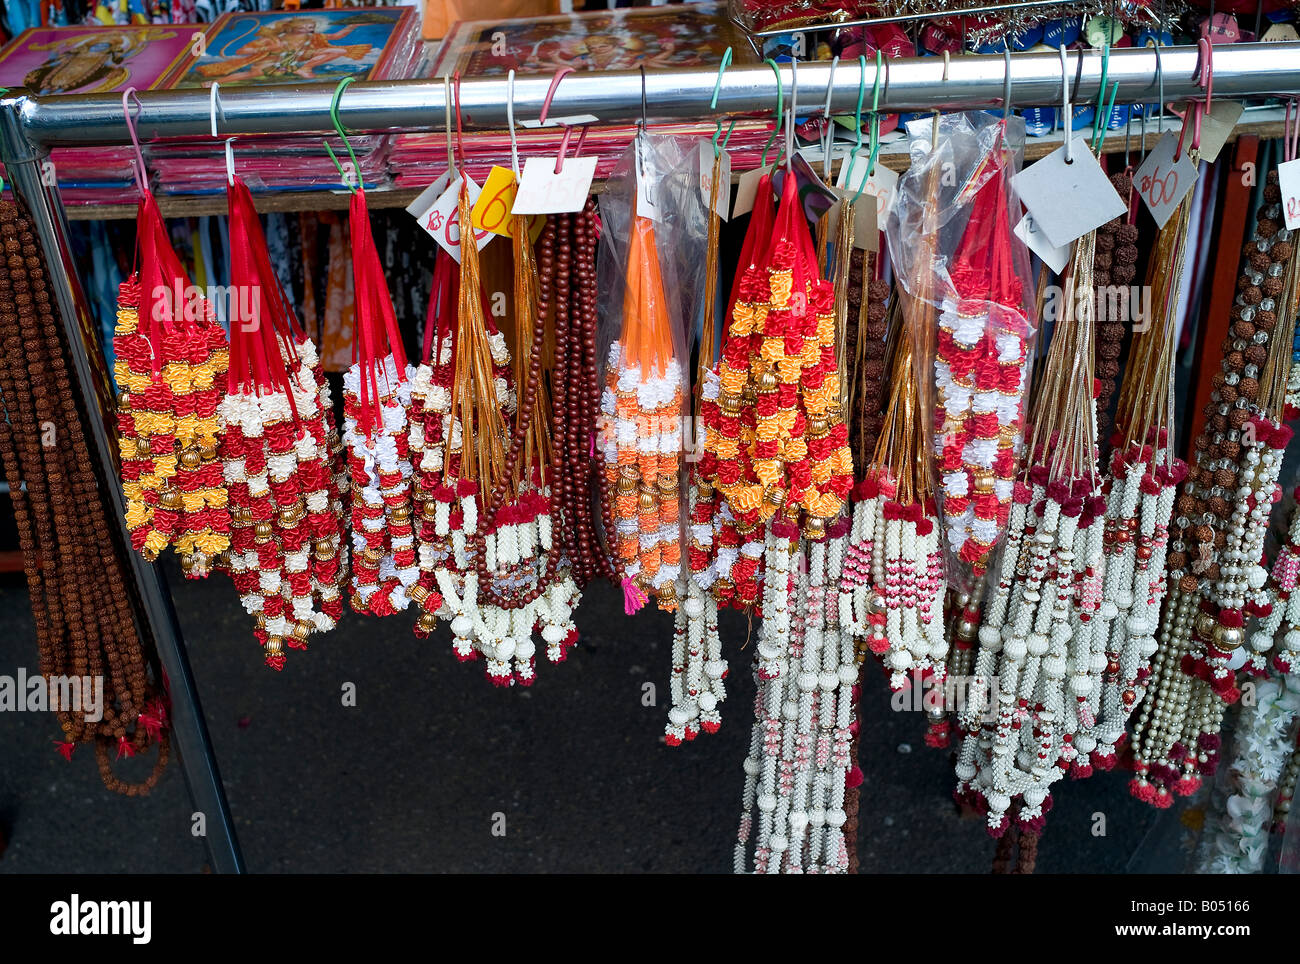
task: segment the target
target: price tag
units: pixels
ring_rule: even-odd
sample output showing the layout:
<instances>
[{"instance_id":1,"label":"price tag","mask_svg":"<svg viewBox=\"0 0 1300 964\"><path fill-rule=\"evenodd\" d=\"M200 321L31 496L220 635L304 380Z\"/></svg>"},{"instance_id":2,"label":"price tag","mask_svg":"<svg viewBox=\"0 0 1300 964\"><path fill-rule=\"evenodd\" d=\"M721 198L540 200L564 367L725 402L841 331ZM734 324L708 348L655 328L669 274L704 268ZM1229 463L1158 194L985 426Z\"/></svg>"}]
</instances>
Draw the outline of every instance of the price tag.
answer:
<instances>
[{"instance_id":1,"label":"price tag","mask_svg":"<svg viewBox=\"0 0 1300 964\"><path fill-rule=\"evenodd\" d=\"M660 220L661 216L656 200L650 190L653 184L653 178L656 168L653 157L646 149L642 136L638 135L635 142L634 174L637 188L635 214L639 217L643 217L656 221Z\"/></svg>"},{"instance_id":2,"label":"price tag","mask_svg":"<svg viewBox=\"0 0 1300 964\"><path fill-rule=\"evenodd\" d=\"M1134 184L1158 226L1163 227L1184 197L1193 188L1198 171L1185 150L1176 162L1173 155L1177 148L1178 136L1175 131L1167 131L1134 175Z\"/></svg>"},{"instance_id":3,"label":"price tag","mask_svg":"<svg viewBox=\"0 0 1300 964\"><path fill-rule=\"evenodd\" d=\"M555 171L556 158L531 157L527 159L511 210L512 214L558 214L581 211L586 202L597 161L596 155L566 158L558 175Z\"/></svg>"},{"instance_id":4,"label":"price tag","mask_svg":"<svg viewBox=\"0 0 1300 964\"><path fill-rule=\"evenodd\" d=\"M742 174L738 182L736 197L732 210L732 217L738 217L752 211L754 206L757 190L763 175L767 173L768 169L759 167Z\"/></svg>"},{"instance_id":5,"label":"price tag","mask_svg":"<svg viewBox=\"0 0 1300 964\"><path fill-rule=\"evenodd\" d=\"M1062 274L1069 260L1072 249L1069 245L1058 247L1052 244L1037 227L1032 215L1027 213L1013 229L1013 233L1056 274Z\"/></svg>"},{"instance_id":6,"label":"price tag","mask_svg":"<svg viewBox=\"0 0 1300 964\"><path fill-rule=\"evenodd\" d=\"M725 149L720 155L720 168L718 193L714 210L718 217L725 221L729 219L731 182L731 157ZM700 143L699 153L701 190L705 207L708 207L712 198L712 190L714 163L714 150L711 140L706 140Z\"/></svg>"},{"instance_id":7,"label":"price tag","mask_svg":"<svg viewBox=\"0 0 1300 964\"><path fill-rule=\"evenodd\" d=\"M1013 177L1012 184L1040 229L1054 246L1064 246L1111 220L1126 213L1127 208L1087 145L1086 139L1080 135L1072 141L1071 163L1067 163L1064 146L1026 168Z\"/></svg>"},{"instance_id":8,"label":"price tag","mask_svg":"<svg viewBox=\"0 0 1300 964\"><path fill-rule=\"evenodd\" d=\"M576 126L583 126L599 122L599 118L590 114L579 114L581 115L557 116L548 116L544 124L538 119L520 121L519 126L530 129L539 129L555 127Z\"/></svg>"},{"instance_id":9,"label":"price tag","mask_svg":"<svg viewBox=\"0 0 1300 964\"><path fill-rule=\"evenodd\" d=\"M513 171L507 167L493 166L471 213L471 221L476 230L485 230L508 237L513 237L513 227L512 210L517 184Z\"/></svg>"},{"instance_id":10,"label":"price tag","mask_svg":"<svg viewBox=\"0 0 1300 964\"><path fill-rule=\"evenodd\" d=\"M869 252L876 252L879 248L880 235L877 218L878 206L867 197L865 192L853 206L854 218L854 247Z\"/></svg>"},{"instance_id":11,"label":"price tag","mask_svg":"<svg viewBox=\"0 0 1300 964\"><path fill-rule=\"evenodd\" d=\"M420 222L425 231L459 263L461 259L461 238L459 220L459 193L464 179L471 204L477 201L482 189L470 178L457 177L426 213ZM474 235L476 249L481 250L492 238L492 233L486 230L480 231L475 230Z\"/></svg>"},{"instance_id":12,"label":"price tag","mask_svg":"<svg viewBox=\"0 0 1300 964\"><path fill-rule=\"evenodd\" d=\"M874 172L868 175L868 157L851 155L842 164L836 186L851 195L857 192L859 185L863 185L860 199L869 196L875 197L877 203L876 224L883 224L887 219L894 195L899 175L878 161Z\"/></svg>"},{"instance_id":13,"label":"price tag","mask_svg":"<svg viewBox=\"0 0 1300 964\"><path fill-rule=\"evenodd\" d=\"M1259 40L1266 42L1291 42L1300 41L1300 35L1293 24L1287 23L1277 23L1267 29Z\"/></svg>"},{"instance_id":14,"label":"price tag","mask_svg":"<svg viewBox=\"0 0 1300 964\"><path fill-rule=\"evenodd\" d=\"M1213 163L1234 129L1244 110L1244 104L1240 102L1217 100L1211 106L1211 110L1202 117L1199 147L1199 157L1202 162ZM1191 118L1191 111L1200 110L1198 106L1186 104L1187 116ZM1191 143L1189 138L1185 143Z\"/></svg>"},{"instance_id":15,"label":"price tag","mask_svg":"<svg viewBox=\"0 0 1300 964\"><path fill-rule=\"evenodd\" d=\"M1300 159L1284 162L1278 166L1279 186L1285 223L1288 230L1300 229Z\"/></svg>"},{"instance_id":16,"label":"price tag","mask_svg":"<svg viewBox=\"0 0 1300 964\"><path fill-rule=\"evenodd\" d=\"M449 172L445 172L419 194L404 210L418 221L421 221L445 191L450 180Z\"/></svg>"},{"instance_id":17,"label":"price tag","mask_svg":"<svg viewBox=\"0 0 1300 964\"><path fill-rule=\"evenodd\" d=\"M838 199L834 191L824 184L802 154L796 154L790 164L795 178L796 189L804 215L811 222L815 223L825 216ZM787 174L786 168L780 167L773 176L773 186L779 197Z\"/></svg>"}]
</instances>

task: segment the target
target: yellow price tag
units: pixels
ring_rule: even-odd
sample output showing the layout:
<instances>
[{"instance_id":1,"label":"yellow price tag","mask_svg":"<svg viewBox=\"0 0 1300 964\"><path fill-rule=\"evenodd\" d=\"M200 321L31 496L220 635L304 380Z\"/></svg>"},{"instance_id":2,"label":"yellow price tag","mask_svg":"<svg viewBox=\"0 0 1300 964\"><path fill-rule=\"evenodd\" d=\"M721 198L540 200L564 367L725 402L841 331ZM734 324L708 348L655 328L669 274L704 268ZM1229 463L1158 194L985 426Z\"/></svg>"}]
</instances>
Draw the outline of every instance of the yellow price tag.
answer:
<instances>
[{"instance_id":1,"label":"yellow price tag","mask_svg":"<svg viewBox=\"0 0 1300 964\"><path fill-rule=\"evenodd\" d=\"M475 228L513 238L511 213L517 189L517 181L512 169L494 165L471 212L471 221Z\"/></svg>"}]
</instances>

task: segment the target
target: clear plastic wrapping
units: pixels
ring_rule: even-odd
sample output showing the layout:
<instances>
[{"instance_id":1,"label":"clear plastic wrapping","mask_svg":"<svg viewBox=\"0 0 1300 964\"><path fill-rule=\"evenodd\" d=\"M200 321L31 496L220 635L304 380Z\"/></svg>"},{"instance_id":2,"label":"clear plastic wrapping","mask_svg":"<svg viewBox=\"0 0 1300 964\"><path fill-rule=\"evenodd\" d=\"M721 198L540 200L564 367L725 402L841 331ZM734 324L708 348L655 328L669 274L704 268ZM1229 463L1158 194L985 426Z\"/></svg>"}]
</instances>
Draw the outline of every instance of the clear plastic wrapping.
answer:
<instances>
[{"instance_id":1,"label":"clear plastic wrapping","mask_svg":"<svg viewBox=\"0 0 1300 964\"><path fill-rule=\"evenodd\" d=\"M700 187L698 140L638 133L634 146L622 156L600 199L602 240L598 260L598 289L601 293L600 357L604 360L605 390L602 397L601 456L614 503L615 532L606 534L625 580L629 609L635 609L641 594L655 594L662 609L674 609L683 549L684 490L681 486L684 418L689 414L689 331L693 329L704 285L707 217Z\"/></svg>"},{"instance_id":2,"label":"clear plastic wrapping","mask_svg":"<svg viewBox=\"0 0 1300 964\"><path fill-rule=\"evenodd\" d=\"M929 117L908 124L912 165L898 183L886 231L896 274L908 296L926 305L927 323L913 331L916 364L934 468L938 507L944 527L949 582L972 592L992 563L1006 526L1021 454L1032 345L1036 324L1028 249L1013 231L1023 209L1009 182L1018 169L1024 130L1022 119L1002 120L982 111L941 116L936 132Z\"/></svg>"}]
</instances>

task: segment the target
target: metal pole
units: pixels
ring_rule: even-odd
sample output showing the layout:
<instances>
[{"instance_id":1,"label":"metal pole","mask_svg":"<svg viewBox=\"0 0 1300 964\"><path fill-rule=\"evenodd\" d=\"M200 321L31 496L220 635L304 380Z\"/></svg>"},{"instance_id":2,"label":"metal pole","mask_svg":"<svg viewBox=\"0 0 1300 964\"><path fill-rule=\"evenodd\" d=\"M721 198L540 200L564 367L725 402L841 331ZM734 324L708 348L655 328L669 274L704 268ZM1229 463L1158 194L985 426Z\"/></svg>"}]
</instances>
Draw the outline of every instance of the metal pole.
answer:
<instances>
[{"instance_id":1,"label":"metal pole","mask_svg":"<svg viewBox=\"0 0 1300 964\"><path fill-rule=\"evenodd\" d=\"M0 97L0 156L13 193L27 208L43 250L69 346L94 445L99 484L108 491L117 519L124 520L125 508L119 484L112 432L115 404L94 320L91 316L68 241L68 229L64 208L53 177L45 177L47 154L30 140L24 128L25 97L19 94ZM106 534L119 540L119 548L126 552L140 603L136 621L142 640L152 636L164 672L171 705L171 736L194 807L205 816L205 840L212 869L218 873L242 873L243 861L169 589L161 567L146 562L137 552L131 551L123 522L119 532Z\"/></svg>"},{"instance_id":2,"label":"metal pole","mask_svg":"<svg viewBox=\"0 0 1300 964\"><path fill-rule=\"evenodd\" d=\"M888 112L996 107L1003 96L1006 61L1002 55L953 57L947 65L938 57L891 59L879 103ZM661 119L745 113L765 115L776 105L776 78L766 65L731 66L722 77L716 111L708 107L719 75L714 67L645 72L645 100L650 117ZM307 84L220 91L221 135L331 133L330 105L334 84ZM441 130L444 122L444 83L441 79L356 83L343 92L338 109L341 122L351 131ZM60 144L125 144L127 137L120 95L72 96L28 97L22 119L33 142L49 147ZM1204 94L1198 85L1199 51L1194 46L1154 48L1111 49L1107 71L1107 85L1118 83L1117 104L1148 102L1158 98L1157 64L1168 102ZM1214 94L1224 97L1300 92L1300 42L1218 45L1213 50ZM570 73L556 88L550 115L591 114L604 124L641 118L642 74L626 72ZM202 89L142 93L138 125L141 137L210 137L209 93ZM1009 57L1016 103L1052 105L1060 101L1061 67L1058 52L1026 52ZM505 77L463 78L459 102L466 127L505 129L507 86ZM816 92L820 104L832 81L831 110L844 113L855 109L860 77L856 65L841 63L833 75L830 63L809 61L798 66L799 90ZM1102 50L1067 51L1067 76L1078 78L1072 99L1081 104L1097 97L1102 76ZM514 104L518 121L537 117L553 77L546 75L516 76ZM781 68L783 91L790 92L794 73L788 64ZM874 85L875 65L868 63L864 83Z\"/></svg>"}]
</instances>

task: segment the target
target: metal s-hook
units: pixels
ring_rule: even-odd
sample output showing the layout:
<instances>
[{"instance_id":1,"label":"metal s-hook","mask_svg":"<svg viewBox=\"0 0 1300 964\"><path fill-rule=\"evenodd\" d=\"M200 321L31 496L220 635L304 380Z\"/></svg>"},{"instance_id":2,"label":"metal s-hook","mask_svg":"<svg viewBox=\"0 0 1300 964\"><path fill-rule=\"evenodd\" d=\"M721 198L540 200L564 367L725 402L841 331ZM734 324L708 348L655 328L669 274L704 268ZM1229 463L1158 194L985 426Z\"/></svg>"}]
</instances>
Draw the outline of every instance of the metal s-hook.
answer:
<instances>
[{"instance_id":1,"label":"metal s-hook","mask_svg":"<svg viewBox=\"0 0 1300 964\"><path fill-rule=\"evenodd\" d=\"M514 109L515 71L512 67L508 72L507 83L507 102L506 106L508 127L509 131L511 146L512 164L516 179L521 178L521 170L519 162L516 128L515 130Z\"/></svg>"},{"instance_id":2,"label":"metal s-hook","mask_svg":"<svg viewBox=\"0 0 1300 964\"><path fill-rule=\"evenodd\" d=\"M832 60L828 77L826 96L823 111L823 118L825 126L822 136L823 159L822 168L824 181L830 178L832 162L832 149L834 133L834 123L831 117L831 104L834 87L834 75L840 59L837 54Z\"/></svg>"},{"instance_id":3,"label":"metal s-hook","mask_svg":"<svg viewBox=\"0 0 1300 964\"><path fill-rule=\"evenodd\" d=\"M760 161L760 167L766 167L768 153L777 135L780 131L784 113L784 97L781 73L778 65L774 59L766 58L763 62L771 67L776 79L777 89L777 103L775 115L775 125L764 147Z\"/></svg>"},{"instance_id":4,"label":"metal s-hook","mask_svg":"<svg viewBox=\"0 0 1300 964\"><path fill-rule=\"evenodd\" d=\"M1070 92L1066 48L1062 43L1059 48L1062 76L1062 114L1065 140L1065 164L1073 164L1072 145L1072 111L1070 103Z\"/></svg>"},{"instance_id":5,"label":"metal s-hook","mask_svg":"<svg viewBox=\"0 0 1300 964\"><path fill-rule=\"evenodd\" d=\"M645 131L648 125L647 116L647 104L646 77L644 65L639 65L641 88L641 115L639 125L641 130Z\"/></svg>"},{"instance_id":6,"label":"metal s-hook","mask_svg":"<svg viewBox=\"0 0 1300 964\"><path fill-rule=\"evenodd\" d=\"M792 173L792 162L795 146L795 128L797 93L797 58L792 56L791 60L792 78L788 119L786 126L784 147L786 168L788 173Z\"/></svg>"}]
</instances>

